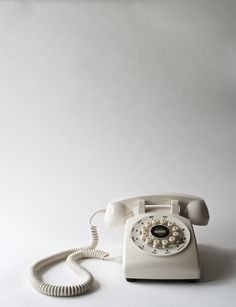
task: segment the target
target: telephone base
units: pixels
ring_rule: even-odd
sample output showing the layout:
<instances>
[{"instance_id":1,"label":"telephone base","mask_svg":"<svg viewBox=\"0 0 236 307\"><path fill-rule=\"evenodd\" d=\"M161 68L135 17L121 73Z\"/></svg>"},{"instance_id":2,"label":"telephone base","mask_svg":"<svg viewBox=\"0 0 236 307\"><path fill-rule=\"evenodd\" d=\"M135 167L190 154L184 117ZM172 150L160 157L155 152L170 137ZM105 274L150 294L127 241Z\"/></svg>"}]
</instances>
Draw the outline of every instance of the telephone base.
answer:
<instances>
[{"instance_id":1,"label":"telephone base","mask_svg":"<svg viewBox=\"0 0 236 307\"><path fill-rule=\"evenodd\" d=\"M145 214L136 216L129 219L126 224L126 229L124 246L123 269L124 276L127 281L142 280L157 280L162 281L166 280L191 281L200 279L201 274L197 246L191 221L181 216L172 215L166 216L161 216L161 218L165 217L166 219L173 220L175 219L177 225L183 222L181 229L188 229L189 233L189 242L186 248L175 254L169 255L161 255L152 254L145 249L147 245L145 242L137 246L135 242L139 242L137 233L139 233L136 228L138 223L146 223L147 217L153 219L158 219L160 215L150 216L150 212ZM129 234L133 232L132 236ZM186 233L186 239L187 237L187 231ZM142 246L142 249L138 247Z\"/></svg>"}]
</instances>

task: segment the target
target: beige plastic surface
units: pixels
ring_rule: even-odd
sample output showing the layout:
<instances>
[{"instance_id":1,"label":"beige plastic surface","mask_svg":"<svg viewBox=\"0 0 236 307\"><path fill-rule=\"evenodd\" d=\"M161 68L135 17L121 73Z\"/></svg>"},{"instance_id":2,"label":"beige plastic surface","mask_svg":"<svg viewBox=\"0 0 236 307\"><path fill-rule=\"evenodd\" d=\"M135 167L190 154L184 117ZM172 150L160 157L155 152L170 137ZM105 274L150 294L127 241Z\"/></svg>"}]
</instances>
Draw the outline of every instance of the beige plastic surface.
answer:
<instances>
[{"instance_id":1,"label":"beige plastic surface","mask_svg":"<svg viewBox=\"0 0 236 307\"><path fill-rule=\"evenodd\" d=\"M143 212L143 206L145 206L147 212L149 206L150 210L155 210L155 207L158 207L159 212L161 208L164 211L169 211L176 210L176 202L178 202L179 207L180 211L179 214L191 220L192 224L199 225L207 225L209 220L209 215L207 207L204 200L202 198L195 196L182 194L170 193L164 193L159 195L143 195L139 196L131 197L124 199L113 201L108 204L104 219L106 224L111 227L116 226L120 224L124 224L127 219L134 215L133 209L138 207L138 213Z\"/></svg>"}]
</instances>

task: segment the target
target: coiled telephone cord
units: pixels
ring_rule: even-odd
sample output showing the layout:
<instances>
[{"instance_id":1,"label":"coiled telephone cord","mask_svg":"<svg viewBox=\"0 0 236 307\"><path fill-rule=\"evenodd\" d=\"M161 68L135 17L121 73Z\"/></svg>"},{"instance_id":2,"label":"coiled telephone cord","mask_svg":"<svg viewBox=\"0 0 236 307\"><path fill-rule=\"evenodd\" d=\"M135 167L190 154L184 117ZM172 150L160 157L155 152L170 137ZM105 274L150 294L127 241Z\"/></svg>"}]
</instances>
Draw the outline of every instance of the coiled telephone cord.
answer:
<instances>
[{"instance_id":1,"label":"coiled telephone cord","mask_svg":"<svg viewBox=\"0 0 236 307\"><path fill-rule=\"evenodd\" d=\"M96 214L102 212L106 211L103 209L94 213L90 219L89 223L92 240L91 244L88 246L66 250L55 254L41 260L35 263L30 269L30 282L34 289L36 289L39 293L50 296L66 297L73 296L77 296L82 294L88 291L93 285L94 280L92 274L87 270L80 265L77 261L80 259L91 258L104 259L109 256L109 253L98 249L96 249L99 241L97 227L91 224L92 219ZM66 285L53 285L43 282L39 272L41 272L50 266L65 259L69 267L80 276L83 278L83 282L77 284L65 286Z\"/></svg>"}]
</instances>

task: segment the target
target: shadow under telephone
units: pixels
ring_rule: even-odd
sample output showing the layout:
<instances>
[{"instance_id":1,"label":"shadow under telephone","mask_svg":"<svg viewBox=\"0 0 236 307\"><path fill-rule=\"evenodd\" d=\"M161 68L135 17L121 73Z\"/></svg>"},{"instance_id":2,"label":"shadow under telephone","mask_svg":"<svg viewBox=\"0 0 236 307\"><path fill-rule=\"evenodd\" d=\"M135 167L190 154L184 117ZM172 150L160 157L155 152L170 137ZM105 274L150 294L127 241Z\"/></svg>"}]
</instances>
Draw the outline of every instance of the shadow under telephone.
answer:
<instances>
[{"instance_id":1,"label":"shadow under telephone","mask_svg":"<svg viewBox=\"0 0 236 307\"><path fill-rule=\"evenodd\" d=\"M39 261L32 266L30 270L30 281L33 287L40 293L51 296L74 296L82 294L88 291L93 286L93 276L84 268L78 263L78 259L91 258L106 259L110 254L96 248L98 244L98 235L96 226L92 225L92 218L98 213L105 212L105 224L111 227L125 223L125 228L123 258L123 269L124 275L127 281L134 281L137 279L169 279L196 280L200 279L200 266L197 245L192 224L197 225L207 225L209 220L209 215L207 207L203 199L195 196L169 193L159 195L151 195L139 196L110 202L106 209L99 210L92 215L89 222L92 242L89 246L67 250L53 255ZM55 263L65 259L71 269L83 278L83 282L71 286L61 285L53 285L45 283L40 276L40 272L46 267Z\"/></svg>"}]
</instances>

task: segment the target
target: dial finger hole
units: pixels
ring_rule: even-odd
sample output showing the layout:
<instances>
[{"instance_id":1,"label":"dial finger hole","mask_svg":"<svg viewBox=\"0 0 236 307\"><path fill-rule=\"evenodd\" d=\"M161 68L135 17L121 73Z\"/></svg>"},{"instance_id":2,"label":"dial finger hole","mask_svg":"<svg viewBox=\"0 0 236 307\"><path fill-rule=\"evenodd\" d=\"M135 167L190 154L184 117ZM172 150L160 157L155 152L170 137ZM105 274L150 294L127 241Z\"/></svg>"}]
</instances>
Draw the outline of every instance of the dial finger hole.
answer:
<instances>
[{"instance_id":1,"label":"dial finger hole","mask_svg":"<svg viewBox=\"0 0 236 307\"><path fill-rule=\"evenodd\" d=\"M158 220L152 220L152 225L154 225L158 224Z\"/></svg>"},{"instance_id":2,"label":"dial finger hole","mask_svg":"<svg viewBox=\"0 0 236 307\"><path fill-rule=\"evenodd\" d=\"M167 246L168 242L168 240L162 240L162 244L164 247Z\"/></svg>"},{"instance_id":3,"label":"dial finger hole","mask_svg":"<svg viewBox=\"0 0 236 307\"><path fill-rule=\"evenodd\" d=\"M153 238L147 237L145 241L146 244L151 244L153 240L151 239Z\"/></svg>"},{"instance_id":4,"label":"dial finger hole","mask_svg":"<svg viewBox=\"0 0 236 307\"><path fill-rule=\"evenodd\" d=\"M142 235L141 233L140 239L144 241L146 240L147 236L146 232L145 234L144 232Z\"/></svg>"},{"instance_id":5,"label":"dial finger hole","mask_svg":"<svg viewBox=\"0 0 236 307\"><path fill-rule=\"evenodd\" d=\"M179 232L175 231L171 234L175 237L179 236Z\"/></svg>"},{"instance_id":6,"label":"dial finger hole","mask_svg":"<svg viewBox=\"0 0 236 307\"><path fill-rule=\"evenodd\" d=\"M149 222L145 223L145 227L148 228L152 223L148 221Z\"/></svg>"},{"instance_id":7,"label":"dial finger hole","mask_svg":"<svg viewBox=\"0 0 236 307\"><path fill-rule=\"evenodd\" d=\"M153 243L153 247L156 248L159 244L160 246L160 240L154 240Z\"/></svg>"},{"instance_id":8,"label":"dial finger hole","mask_svg":"<svg viewBox=\"0 0 236 307\"><path fill-rule=\"evenodd\" d=\"M165 219L161 219L160 222L160 224L165 224L167 221Z\"/></svg>"}]
</instances>

